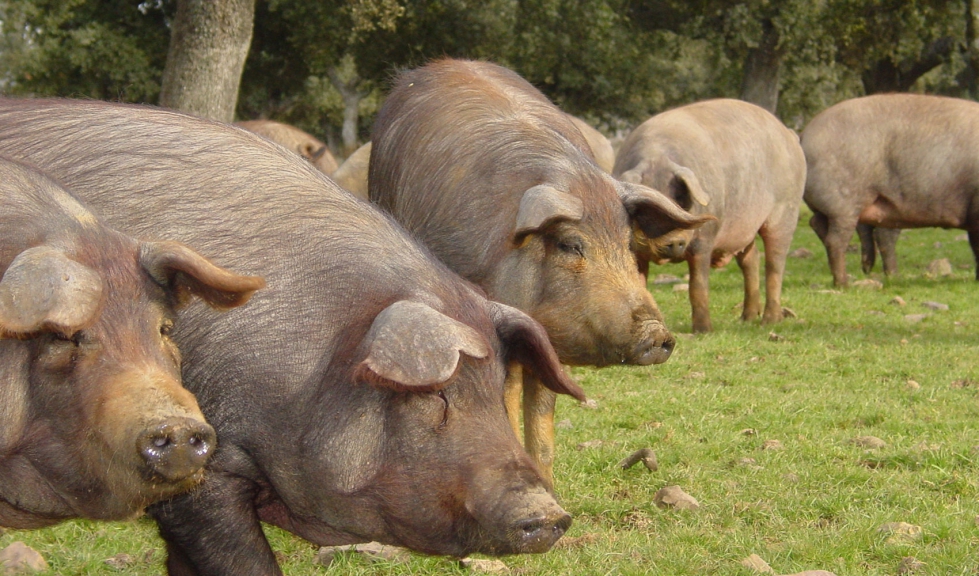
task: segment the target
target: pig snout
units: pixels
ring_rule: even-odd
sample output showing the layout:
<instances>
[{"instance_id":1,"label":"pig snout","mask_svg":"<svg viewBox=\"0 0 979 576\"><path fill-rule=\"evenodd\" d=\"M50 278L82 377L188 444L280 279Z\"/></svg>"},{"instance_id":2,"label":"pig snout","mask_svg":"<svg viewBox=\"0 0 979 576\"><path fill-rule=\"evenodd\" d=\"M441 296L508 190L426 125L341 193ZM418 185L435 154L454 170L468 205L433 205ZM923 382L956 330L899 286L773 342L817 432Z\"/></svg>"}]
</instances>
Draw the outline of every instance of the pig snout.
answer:
<instances>
[{"instance_id":1,"label":"pig snout","mask_svg":"<svg viewBox=\"0 0 979 576\"><path fill-rule=\"evenodd\" d=\"M572 522L572 517L555 503L555 510L547 514L523 520L518 522L515 531L515 551L519 553L543 553L550 549L558 539L560 539L570 526Z\"/></svg>"},{"instance_id":2,"label":"pig snout","mask_svg":"<svg viewBox=\"0 0 979 576\"><path fill-rule=\"evenodd\" d=\"M212 453L216 444L216 434L212 427L201 421L192 418L177 417L167 419L148 428L139 435L137 441L137 449L151 473L171 482L176 482L192 477L201 471Z\"/></svg>"},{"instance_id":3,"label":"pig snout","mask_svg":"<svg viewBox=\"0 0 979 576\"><path fill-rule=\"evenodd\" d=\"M632 350L631 357L627 359L627 363L638 365L647 365L664 363L671 355L676 343L675 337L660 322L652 321L645 324L637 344Z\"/></svg>"}]
</instances>

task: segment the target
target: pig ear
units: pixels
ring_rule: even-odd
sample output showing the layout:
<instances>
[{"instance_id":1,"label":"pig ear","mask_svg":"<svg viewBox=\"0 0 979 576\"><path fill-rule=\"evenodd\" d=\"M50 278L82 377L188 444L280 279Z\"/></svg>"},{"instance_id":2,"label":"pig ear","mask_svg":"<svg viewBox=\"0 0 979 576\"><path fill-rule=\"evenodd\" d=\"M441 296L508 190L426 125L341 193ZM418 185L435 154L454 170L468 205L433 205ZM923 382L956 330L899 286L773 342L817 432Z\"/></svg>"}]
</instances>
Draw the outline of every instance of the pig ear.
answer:
<instances>
[{"instance_id":1,"label":"pig ear","mask_svg":"<svg viewBox=\"0 0 979 576\"><path fill-rule=\"evenodd\" d=\"M489 302L490 310L499 337L509 352L509 360L516 361L533 372L544 385L555 392L569 395L582 402L587 399L583 390L566 374L548 337L544 328L527 314L515 308L496 302Z\"/></svg>"},{"instance_id":2,"label":"pig ear","mask_svg":"<svg viewBox=\"0 0 979 576\"><path fill-rule=\"evenodd\" d=\"M189 247L177 242L145 242L140 245L139 262L155 281L169 290L175 295L178 305L184 304L192 296L200 297L214 309L227 309L242 305L247 302L254 292L266 285L261 277L239 275L215 265Z\"/></svg>"},{"instance_id":3,"label":"pig ear","mask_svg":"<svg viewBox=\"0 0 979 576\"><path fill-rule=\"evenodd\" d=\"M69 336L93 322L100 308L103 287L100 276L93 270L68 258L64 252L48 246L38 246L21 252L6 270L0 282L0 337L25 337L40 331L53 331Z\"/></svg>"},{"instance_id":4,"label":"pig ear","mask_svg":"<svg viewBox=\"0 0 979 576\"><path fill-rule=\"evenodd\" d=\"M709 215L693 215L679 207L676 203L661 193L651 188L638 184L626 182L619 182L620 198L629 216L649 239L653 240L677 229L692 229L717 218Z\"/></svg>"},{"instance_id":5,"label":"pig ear","mask_svg":"<svg viewBox=\"0 0 979 576\"><path fill-rule=\"evenodd\" d=\"M555 222L562 221L579 221L583 214L583 204L579 198L550 186L542 184L530 188L523 194L518 212L514 235L515 240L519 242L527 234L534 233Z\"/></svg>"},{"instance_id":6,"label":"pig ear","mask_svg":"<svg viewBox=\"0 0 979 576\"><path fill-rule=\"evenodd\" d=\"M668 165L675 175L682 180L687 187L693 200L702 206L707 206L710 201L710 197L703 188L696 175L690 168L680 165L667 158Z\"/></svg>"},{"instance_id":7,"label":"pig ear","mask_svg":"<svg viewBox=\"0 0 979 576\"><path fill-rule=\"evenodd\" d=\"M489 344L476 330L443 314L424 304L404 300L393 303L376 316L365 338L369 348L367 357L358 367L355 374L357 380L399 391L435 391L445 386L457 372L461 353L476 358L487 358L491 352Z\"/></svg>"}]
</instances>

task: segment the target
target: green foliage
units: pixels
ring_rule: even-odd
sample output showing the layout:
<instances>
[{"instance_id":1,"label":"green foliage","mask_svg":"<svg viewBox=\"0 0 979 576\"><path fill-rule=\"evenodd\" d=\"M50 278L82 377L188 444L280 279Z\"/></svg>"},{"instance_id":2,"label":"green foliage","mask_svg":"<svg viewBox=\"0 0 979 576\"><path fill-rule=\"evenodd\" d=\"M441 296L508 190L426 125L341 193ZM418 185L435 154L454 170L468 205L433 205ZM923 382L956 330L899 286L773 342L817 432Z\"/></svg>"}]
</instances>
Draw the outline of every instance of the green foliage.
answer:
<instances>
[{"instance_id":1,"label":"green foliage","mask_svg":"<svg viewBox=\"0 0 979 576\"><path fill-rule=\"evenodd\" d=\"M565 397L559 400L556 473L560 502L576 518L568 534L547 554L502 558L514 574L754 575L739 562L757 553L779 574L821 569L840 575L887 576L900 573L901 559L911 555L925 564L915 575L972 575L979 566L979 429L979 380L975 264L961 230L906 230L898 246L900 275L882 278L884 289L833 289L824 251L802 215L792 248L812 250L812 258L789 258L782 301L798 315L774 326L740 322L738 304L742 299L741 273L733 263L710 274L710 297L715 333L691 336L688 295L650 281L650 288L679 340L673 357L664 365L645 367L575 368L572 374L598 403L598 410L584 409ZM9 531L0 537L0 548L20 539L43 553L54 574L117 574L102 561L124 551L135 560L123 573L148 576L162 573L163 546L150 522L127 523L70 522L42 531ZM468 573L451 559L414 556L406 563L371 562L361 557L343 557L327 568L315 564L316 547L276 528L265 528L287 575L451 575ZM701 503L700 510L682 512L658 509L652 502L656 490L675 483ZM878 529L887 522L908 522L924 529L919 541L891 542ZM658 453L659 471L649 472L640 465L622 471L616 464L633 451L646 446ZM924 273L930 260L944 257L953 262L953 276L932 279ZM851 441L868 434L884 440L885 447L870 450ZM651 281L657 273L686 274L686 265L653 267ZM848 254L848 269L861 278L857 251ZM949 311L931 311L921 305L928 300L949 304ZM767 440L780 440L782 449L763 449ZM919 313L930 314L916 323L904 316ZM889 303L897 295L908 303L904 307Z\"/></svg>"}]
</instances>

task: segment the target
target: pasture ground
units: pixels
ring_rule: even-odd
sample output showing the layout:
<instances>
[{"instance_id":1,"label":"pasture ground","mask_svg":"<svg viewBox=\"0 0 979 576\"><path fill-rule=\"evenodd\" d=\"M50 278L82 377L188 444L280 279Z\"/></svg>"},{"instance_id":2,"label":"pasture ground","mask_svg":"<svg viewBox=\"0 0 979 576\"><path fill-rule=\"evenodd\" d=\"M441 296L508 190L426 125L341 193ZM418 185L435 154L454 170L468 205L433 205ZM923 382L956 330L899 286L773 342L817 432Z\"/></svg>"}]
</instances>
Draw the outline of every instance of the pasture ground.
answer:
<instances>
[{"instance_id":1,"label":"pasture ground","mask_svg":"<svg viewBox=\"0 0 979 576\"><path fill-rule=\"evenodd\" d=\"M855 288L833 291L824 249L807 224L809 214L804 211L792 248L808 248L812 258L789 258L782 303L798 315L774 326L740 322L741 276L735 262L711 274L711 306L714 334L692 337L688 296L669 285L649 285L679 341L672 359L662 366L572 370L599 408L587 410L564 398L558 405L558 459L555 468L561 502L575 517L574 526L554 550L544 555L503 558L512 574L553 574L750 575L740 561L754 552L781 574L820 569L840 575L899 575L903 558L912 556L920 562L912 575L979 575L979 291L971 252L961 230L906 230L898 244L899 276L888 279L876 270L884 289ZM131 523L72 522L39 531L8 531L0 537L0 549L19 539L44 554L53 574L161 574L164 552L151 521ZM405 563L371 562L362 557L342 557L327 568L315 564L316 547L274 528L267 529L287 575L463 574L469 571L450 559L415 556ZM695 511L661 510L653 504L653 494L662 487L676 484L702 505ZM641 464L623 471L616 464L635 450L647 447L658 453L659 471L649 472ZM905 522L922 527L919 539L893 541L877 530L888 522ZM930 278L923 273L930 260L949 257L954 271L952 277ZM887 445L871 450L850 442L857 436L881 438ZM685 264L653 268L649 280L661 273L686 275ZM131 555L132 563L118 570L104 561L122 552ZM857 253L850 253L847 270L857 279L863 278ZM947 311L931 311L922 305L929 300L949 305ZM889 303L897 295L907 301L904 307ZM780 448L762 449L770 440L779 440ZM918 322L905 317L914 314L929 314Z\"/></svg>"}]
</instances>

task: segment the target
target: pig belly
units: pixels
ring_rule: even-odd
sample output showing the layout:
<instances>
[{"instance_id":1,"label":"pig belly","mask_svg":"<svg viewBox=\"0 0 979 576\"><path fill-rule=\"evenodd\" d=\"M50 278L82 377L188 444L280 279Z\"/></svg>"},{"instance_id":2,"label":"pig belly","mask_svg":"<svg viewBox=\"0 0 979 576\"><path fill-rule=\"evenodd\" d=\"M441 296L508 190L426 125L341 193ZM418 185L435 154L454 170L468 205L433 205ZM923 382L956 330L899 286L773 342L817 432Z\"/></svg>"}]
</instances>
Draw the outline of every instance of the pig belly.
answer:
<instances>
[{"instance_id":1,"label":"pig belly","mask_svg":"<svg viewBox=\"0 0 979 576\"><path fill-rule=\"evenodd\" d=\"M936 227L959 228L963 226L963 219L956 214L953 206L898 206L883 196L878 196L875 201L863 209L859 216L859 223L880 227L893 228ZM933 208L940 208L939 212L934 211Z\"/></svg>"}]
</instances>

